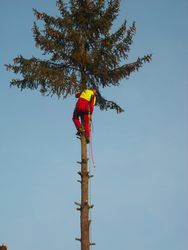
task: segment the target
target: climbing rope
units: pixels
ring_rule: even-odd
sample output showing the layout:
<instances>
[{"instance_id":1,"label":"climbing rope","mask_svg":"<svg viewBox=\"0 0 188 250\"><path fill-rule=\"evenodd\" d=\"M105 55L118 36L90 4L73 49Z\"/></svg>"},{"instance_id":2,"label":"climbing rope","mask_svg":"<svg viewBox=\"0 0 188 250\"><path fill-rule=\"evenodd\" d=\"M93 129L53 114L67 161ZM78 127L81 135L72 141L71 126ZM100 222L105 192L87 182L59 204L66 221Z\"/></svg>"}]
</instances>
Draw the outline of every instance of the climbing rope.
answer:
<instances>
[{"instance_id":1,"label":"climbing rope","mask_svg":"<svg viewBox=\"0 0 188 250\"><path fill-rule=\"evenodd\" d=\"M90 128L90 143L89 147L90 159L91 157L93 167L95 168L95 164L93 151L92 136L94 130L92 121L91 123Z\"/></svg>"}]
</instances>

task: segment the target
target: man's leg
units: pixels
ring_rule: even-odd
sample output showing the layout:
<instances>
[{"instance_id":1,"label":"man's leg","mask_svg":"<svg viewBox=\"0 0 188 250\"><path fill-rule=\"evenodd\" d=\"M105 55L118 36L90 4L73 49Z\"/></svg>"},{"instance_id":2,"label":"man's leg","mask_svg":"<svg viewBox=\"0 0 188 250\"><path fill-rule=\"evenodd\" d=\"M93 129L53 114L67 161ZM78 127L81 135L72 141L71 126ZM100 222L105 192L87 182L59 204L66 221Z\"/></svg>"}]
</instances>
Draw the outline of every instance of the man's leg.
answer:
<instances>
[{"instance_id":1,"label":"man's leg","mask_svg":"<svg viewBox=\"0 0 188 250\"><path fill-rule=\"evenodd\" d=\"M75 126L78 131L81 129L81 125L79 117L80 117L80 116L79 112L75 109L73 114L73 118L72 119L75 125Z\"/></svg>"},{"instance_id":2,"label":"man's leg","mask_svg":"<svg viewBox=\"0 0 188 250\"><path fill-rule=\"evenodd\" d=\"M85 135L87 143L91 142L90 141L90 122L88 113L84 113L83 116L83 121L85 133Z\"/></svg>"}]
</instances>

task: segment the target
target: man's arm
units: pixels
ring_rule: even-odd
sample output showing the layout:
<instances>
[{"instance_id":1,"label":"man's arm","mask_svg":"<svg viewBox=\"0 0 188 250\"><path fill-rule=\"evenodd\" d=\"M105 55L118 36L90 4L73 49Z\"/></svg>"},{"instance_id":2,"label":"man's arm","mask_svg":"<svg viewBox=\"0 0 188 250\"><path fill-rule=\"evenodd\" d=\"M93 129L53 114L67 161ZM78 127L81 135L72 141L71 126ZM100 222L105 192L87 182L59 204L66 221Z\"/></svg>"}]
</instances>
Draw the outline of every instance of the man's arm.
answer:
<instances>
[{"instance_id":1,"label":"man's arm","mask_svg":"<svg viewBox=\"0 0 188 250\"><path fill-rule=\"evenodd\" d=\"M92 114L94 109L95 101L95 97L96 99L95 95L92 95L89 103L90 114Z\"/></svg>"}]
</instances>

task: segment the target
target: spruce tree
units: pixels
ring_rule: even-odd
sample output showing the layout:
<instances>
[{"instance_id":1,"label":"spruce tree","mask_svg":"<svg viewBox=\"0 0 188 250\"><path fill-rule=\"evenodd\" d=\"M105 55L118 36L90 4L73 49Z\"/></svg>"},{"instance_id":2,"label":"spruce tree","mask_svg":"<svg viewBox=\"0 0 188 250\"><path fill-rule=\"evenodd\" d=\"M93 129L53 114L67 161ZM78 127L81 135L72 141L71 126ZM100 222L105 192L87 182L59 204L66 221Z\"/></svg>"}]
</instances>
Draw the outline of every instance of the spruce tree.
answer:
<instances>
[{"instance_id":1,"label":"spruce tree","mask_svg":"<svg viewBox=\"0 0 188 250\"><path fill-rule=\"evenodd\" d=\"M126 19L122 24L115 32L111 32L114 20L117 18L120 6L120 0L70 0L68 5L61 0L57 0L56 3L59 11L59 15L55 17L46 14L33 9L36 20L44 22L44 29L40 30L36 22L34 22L33 31L36 47L40 48L45 56L45 60L34 57L27 59L20 55L15 58L12 64L6 65L7 69L23 77L20 79L13 79L10 86L16 86L22 90L28 88L34 90L38 89L43 95L55 95L65 98L84 88L97 88L99 93L97 100L97 105L103 110L114 109L118 112L124 111L119 105L112 101L107 100L100 94L100 89L109 86L119 86L122 79L129 77L131 73L136 71L142 66L144 62L149 62L151 59L151 55L146 55L142 57L138 57L134 62L127 63L130 49L136 30L135 22L128 28Z\"/></svg>"},{"instance_id":2,"label":"spruce tree","mask_svg":"<svg viewBox=\"0 0 188 250\"><path fill-rule=\"evenodd\" d=\"M129 78L130 74L138 70L143 64L151 60L151 55L146 55L142 57L138 57L134 62L128 62L128 56L133 39L136 32L135 21L129 27L125 19L122 24L116 31L112 32L113 24L118 15L120 4L120 0L70 0L68 4L61 0L57 0L56 4L59 11L59 15L54 17L42 12L32 9L37 21L42 21L44 25L44 29L40 29L34 21L33 32L36 46L43 51L44 59L34 57L27 59L20 55L13 60L13 64L6 65L7 69L17 74L22 78L11 80L11 86L15 86L23 90L25 89L38 90L44 95L56 96L65 98L76 93L77 91L88 88L95 88L98 90L97 103L101 110L115 109L118 113L123 112L123 108L113 101L109 101L101 95L101 89L107 87L120 85L122 79ZM87 149L85 137L83 134L81 137L81 172L77 172L81 177L81 203L75 202L79 207L80 212L81 237L76 240L81 240L81 250L89 250L91 244L89 236L89 227L90 223L88 210L93 207L88 201L88 180L91 176L89 175L87 161Z\"/></svg>"}]
</instances>

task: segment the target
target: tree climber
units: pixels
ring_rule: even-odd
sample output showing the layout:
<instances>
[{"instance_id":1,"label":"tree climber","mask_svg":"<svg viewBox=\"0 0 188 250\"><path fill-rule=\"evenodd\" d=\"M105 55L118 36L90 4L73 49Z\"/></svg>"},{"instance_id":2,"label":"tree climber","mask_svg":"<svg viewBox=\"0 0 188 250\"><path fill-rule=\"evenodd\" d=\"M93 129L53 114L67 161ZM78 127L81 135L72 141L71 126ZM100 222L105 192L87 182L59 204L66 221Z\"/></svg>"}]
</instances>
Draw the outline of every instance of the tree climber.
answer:
<instances>
[{"instance_id":1,"label":"tree climber","mask_svg":"<svg viewBox=\"0 0 188 250\"><path fill-rule=\"evenodd\" d=\"M96 101L97 91L96 89L88 90L90 89L85 89L85 90L78 92L75 95L76 98L79 98L76 104L73 115L73 121L78 132L75 134L80 136L84 132L87 144L88 143L90 142L90 123L92 119L92 115ZM83 124L83 129L81 123L81 121Z\"/></svg>"}]
</instances>

